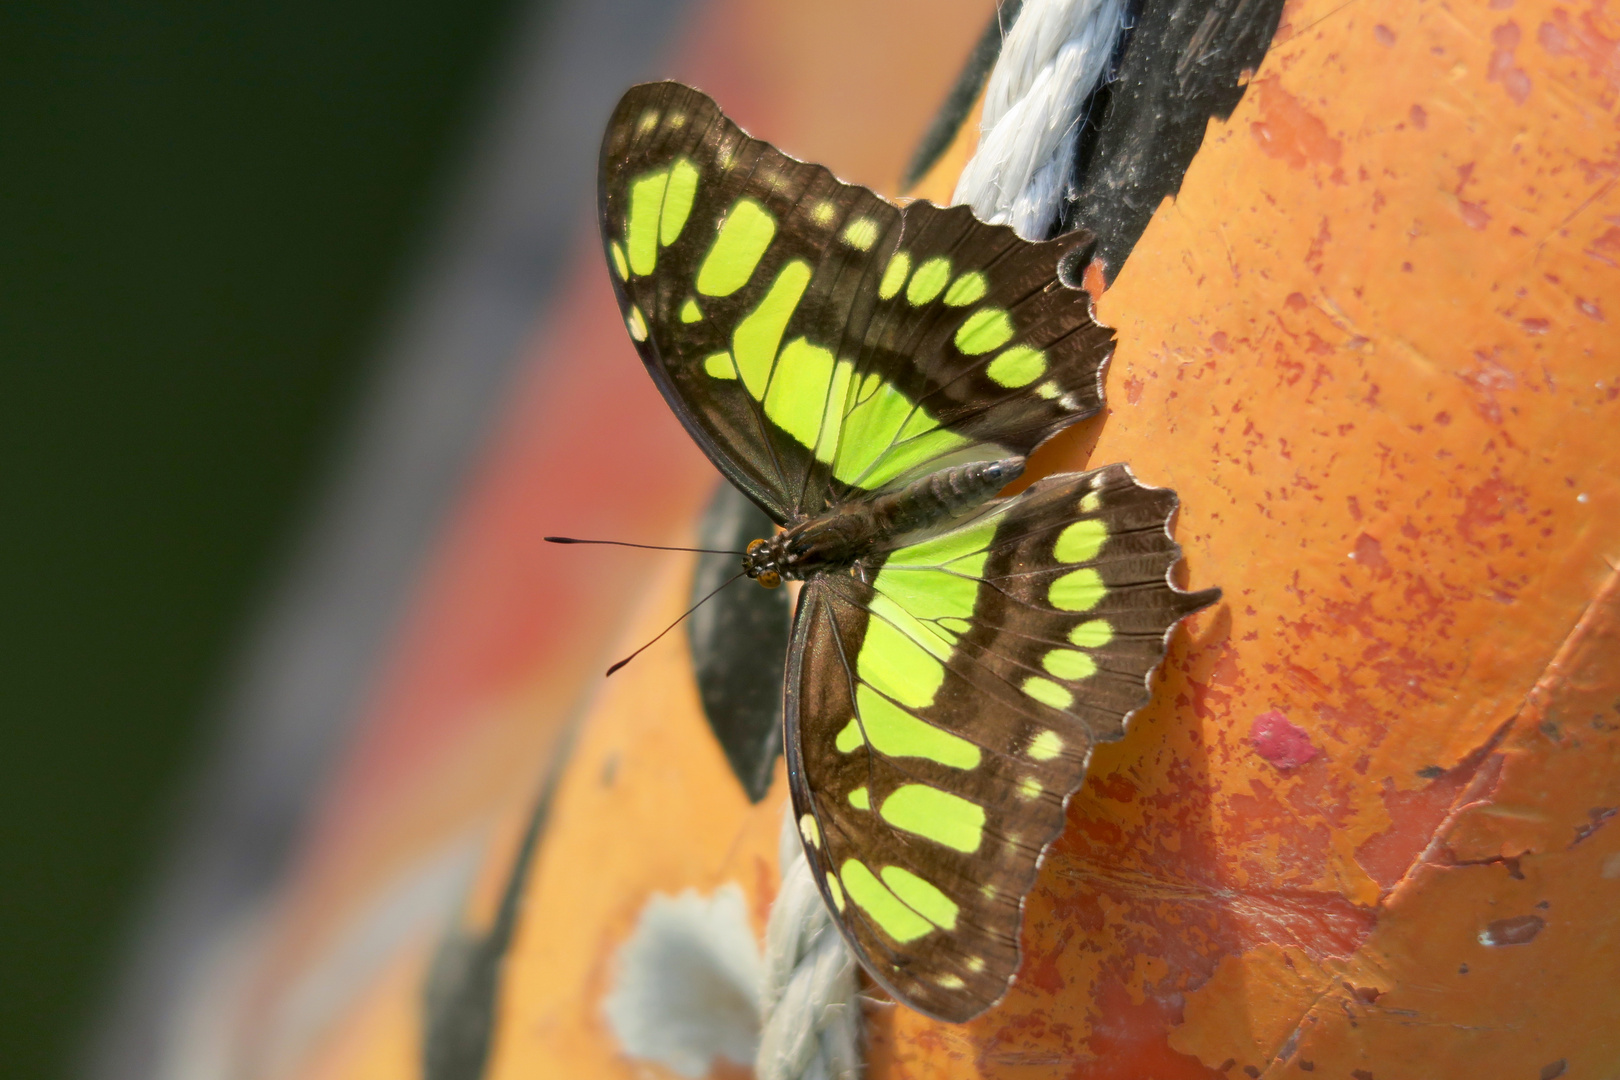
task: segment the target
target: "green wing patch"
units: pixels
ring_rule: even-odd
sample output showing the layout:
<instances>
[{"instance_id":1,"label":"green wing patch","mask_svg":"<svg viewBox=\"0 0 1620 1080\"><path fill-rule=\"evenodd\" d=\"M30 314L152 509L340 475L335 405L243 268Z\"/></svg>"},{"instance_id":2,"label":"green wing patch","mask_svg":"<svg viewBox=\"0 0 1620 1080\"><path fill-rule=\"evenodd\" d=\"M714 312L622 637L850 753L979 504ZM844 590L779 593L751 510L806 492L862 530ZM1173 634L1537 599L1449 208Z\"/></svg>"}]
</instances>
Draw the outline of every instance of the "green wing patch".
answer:
<instances>
[{"instance_id":1,"label":"green wing patch","mask_svg":"<svg viewBox=\"0 0 1620 1080\"><path fill-rule=\"evenodd\" d=\"M1147 678L1163 659L1168 633L1182 617L1216 600L1219 592L1182 593L1167 578L1181 553L1166 529L1175 508L1174 493L1138 484L1123 465L1047 478L948 532L889 552L868 583L845 575L807 583L798 617L788 677L787 742L794 800L815 871L850 941L874 976L907 1004L949 1021L969 1019L1001 998L1018 969L1021 910L1043 850L1062 831L1066 799L1081 785L1093 745L1121 738L1127 718L1148 701Z\"/></svg>"},{"instance_id":2,"label":"green wing patch","mask_svg":"<svg viewBox=\"0 0 1620 1080\"><path fill-rule=\"evenodd\" d=\"M1030 244L1003 227L979 223L965 207L941 208L919 201L902 208L744 134L703 94L677 83L633 87L621 100L604 137L599 175L600 218L605 251L629 332L666 399L718 467L781 523L801 519L865 492L891 487L950 463L1026 455L1051 434L1102 407L1101 372L1111 348L1111 332L1094 323L1086 295L1062 281L1060 264L1090 241L1084 233Z\"/></svg>"}]
</instances>

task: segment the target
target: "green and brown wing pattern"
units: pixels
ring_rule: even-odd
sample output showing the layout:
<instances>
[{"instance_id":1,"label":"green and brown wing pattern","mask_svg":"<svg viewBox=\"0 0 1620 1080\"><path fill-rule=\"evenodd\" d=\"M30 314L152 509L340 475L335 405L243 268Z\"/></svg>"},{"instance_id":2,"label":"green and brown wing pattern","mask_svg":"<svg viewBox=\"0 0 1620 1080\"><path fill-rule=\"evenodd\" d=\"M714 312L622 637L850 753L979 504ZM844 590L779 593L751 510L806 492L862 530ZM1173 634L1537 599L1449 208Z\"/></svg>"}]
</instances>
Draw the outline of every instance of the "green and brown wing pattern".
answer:
<instances>
[{"instance_id":1,"label":"green and brown wing pattern","mask_svg":"<svg viewBox=\"0 0 1620 1080\"><path fill-rule=\"evenodd\" d=\"M982 224L968 210L915 202L903 208L746 135L704 94L673 82L635 86L621 99L604 137L599 173L600 220L605 251L628 330L659 387L687 428L723 472L780 522L800 519L857 494L890 486L946 464L1027 454L1055 431L1102 408L1102 370L1111 349L1111 332L1094 323L1087 294L1063 282L1060 265L1089 242L1081 233L1042 243L1026 243L1005 227Z\"/></svg>"},{"instance_id":2,"label":"green and brown wing pattern","mask_svg":"<svg viewBox=\"0 0 1620 1080\"><path fill-rule=\"evenodd\" d=\"M1121 738L1127 718L1148 701L1147 679L1164 657L1168 633L1182 617L1218 599L1218 590L1182 593L1167 578L1181 554L1167 529L1176 504L1174 493L1138 484L1123 465L1049 477L945 534L891 552L869 582L839 575L810 582L801 601L788 673L787 746L795 810L819 883L871 975L910 1006L948 1021L971 1019L1001 998L1017 972L1022 907L1045 849L1063 829L1065 801L1082 783L1093 745Z\"/></svg>"}]
</instances>

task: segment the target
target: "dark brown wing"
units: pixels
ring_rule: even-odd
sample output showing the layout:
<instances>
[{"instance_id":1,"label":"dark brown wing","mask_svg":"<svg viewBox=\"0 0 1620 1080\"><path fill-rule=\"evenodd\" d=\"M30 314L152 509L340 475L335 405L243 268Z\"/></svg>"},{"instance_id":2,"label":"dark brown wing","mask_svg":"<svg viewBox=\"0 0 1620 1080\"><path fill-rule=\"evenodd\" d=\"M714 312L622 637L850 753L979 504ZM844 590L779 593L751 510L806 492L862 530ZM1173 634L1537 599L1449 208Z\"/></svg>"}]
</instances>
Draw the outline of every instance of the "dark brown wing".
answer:
<instances>
[{"instance_id":1,"label":"dark brown wing","mask_svg":"<svg viewBox=\"0 0 1620 1080\"><path fill-rule=\"evenodd\" d=\"M1092 321L1087 295L1059 280L1059 261L1090 241L1082 233L1032 245L1007 229L978 222L967 209L912 203L903 208L746 135L699 91L672 82L635 86L621 99L604 136L599 173L600 220L605 251L628 328L651 374L683 423L721 470L780 523L801 518L863 492L883 488L948 463L1026 455L1050 434L1102 407L1101 377L1112 334Z\"/></svg>"},{"instance_id":2,"label":"dark brown wing","mask_svg":"<svg viewBox=\"0 0 1620 1080\"><path fill-rule=\"evenodd\" d=\"M1218 590L1182 593L1167 578L1181 553L1166 528L1176 506L1174 493L1140 485L1118 464L1088 473L1051 476L948 533L891 552L869 584L845 575L816 579L804 589L789 658L786 740L794 805L814 871L848 938L872 976L911 1007L951 1022L970 1019L1000 999L1018 971L1022 907L1045 849L1063 830L1065 801L1082 784L1093 745L1121 738L1127 718L1149 700L1148 679L1163 658L1169 631L1186 615L1218 599Z\"/></svg>"}]
</instances>

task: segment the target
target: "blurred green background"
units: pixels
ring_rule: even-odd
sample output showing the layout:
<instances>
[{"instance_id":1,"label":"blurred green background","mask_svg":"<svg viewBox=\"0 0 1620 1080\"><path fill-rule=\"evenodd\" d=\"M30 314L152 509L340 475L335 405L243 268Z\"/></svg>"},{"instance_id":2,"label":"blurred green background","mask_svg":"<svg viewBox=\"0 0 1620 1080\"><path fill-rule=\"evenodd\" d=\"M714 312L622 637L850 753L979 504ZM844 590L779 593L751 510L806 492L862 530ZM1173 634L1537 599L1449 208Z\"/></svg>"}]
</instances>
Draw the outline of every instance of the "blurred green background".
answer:
<instances>
[{"instance_id":1,"label":"blurred green background","mask_svg":"<svg viewBox=\"0 0 1620 1080\"><path fill-rule=\"evenodd\" d=\"M224 674L337 443L390 299L454 171L513 7L504 0L352 0L255 5L154 0L137 5L37 0L0 5L0 568L0 1061L8 1078L63 1077L171 820L176 787L197 764L202 730Z\"/></svg>"}]
</instances>

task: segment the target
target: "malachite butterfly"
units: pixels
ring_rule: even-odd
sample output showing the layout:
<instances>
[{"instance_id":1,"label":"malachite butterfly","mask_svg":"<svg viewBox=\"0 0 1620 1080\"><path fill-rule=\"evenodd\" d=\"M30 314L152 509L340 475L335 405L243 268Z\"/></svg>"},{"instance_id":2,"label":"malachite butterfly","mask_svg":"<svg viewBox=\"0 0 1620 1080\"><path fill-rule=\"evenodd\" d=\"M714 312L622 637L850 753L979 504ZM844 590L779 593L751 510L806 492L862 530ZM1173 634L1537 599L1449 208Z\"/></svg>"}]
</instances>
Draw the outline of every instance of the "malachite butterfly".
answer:
<instances>
[{"instance_id":1,"label":"malachite butterfly","mask_svg":"<svg viewBox=\"0 0 1620 1080\"><path fill-rule=\"evenodd\" d=\"M1012 498L995 497L1047 437L1100 410L1112 334L1093 320L1088 295L1071 284L1090 244L1084 232L1033 244L958 207L893 203L748 136L699 91L670 82L632 87L609 120L599 167L599 210L606 257L628 332L669 405L716 466L785 530L752 544L743 568L763 584L803 580L787 665L784 738L796 818L818 886L867 972L904 1004L941 1019L963 1022L1000 1000L1018 972L1022 908L1046 848L1063 831L1067 798L1082 784L1092 746L1121 737L1178 620L1218 599L1218 590L1183 593L1168 581L1181 552L1168 533L1175 494L1138 483L1123 465L1045 477Z\"/></svg>"}]
</instances>

